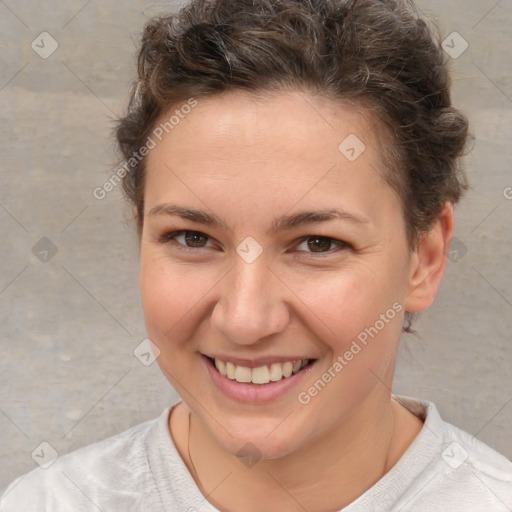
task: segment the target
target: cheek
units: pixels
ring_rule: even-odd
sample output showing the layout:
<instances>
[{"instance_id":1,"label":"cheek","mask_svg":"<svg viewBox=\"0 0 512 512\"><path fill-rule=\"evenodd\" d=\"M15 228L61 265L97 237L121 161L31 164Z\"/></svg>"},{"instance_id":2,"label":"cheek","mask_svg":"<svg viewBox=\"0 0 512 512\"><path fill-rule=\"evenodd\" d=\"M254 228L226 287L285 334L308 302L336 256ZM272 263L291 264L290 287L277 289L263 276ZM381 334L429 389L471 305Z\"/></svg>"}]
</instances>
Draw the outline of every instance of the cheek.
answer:
<instances>
[{"instance_id":1,"label":"cheek","mask_svg":"<svg viewBox=\"0 0 512 512\"><path fill-rule=\"evenodd\" d=\"M385 314L400 297L399 289L393 278L393 269L380 270L365 264L342 270L323 273L299 282L293 288L299 297L321 322L321 332L317 333L325 340L330 340L329 344L335 350L341 351L366 328L376 323L379 319L381 314ZM393 310L391 315L395 321L389 322L399 324L400 320Z\"/></svg>"},{"instance_id":2,"label":"cheek","mask_svg":"<svg viewBox=\"0 0 512 512\"><path fill-rule=\"evenodd\" d=\"M175 346L182 340L186 340L187 328L191 323L194 313L194 307L205 293L202 286L200 276L190 267L169 265L164 256L155 253L150 250L141 250L141 257L139 283L142 303L146 325L149 337L162 349L171 342Z\"/></svg>"},{"instance_id":3,"label":"cheek","mask_svg":"<svg viewBox=\"0 0 512 512\"><path fill-rule=\"evenodd\" d=\"M330 357L325 361L321 380L326 383L330 392L316 394L315 389L303 390L306 394L311 393L312 399L320 411L331 411L326 417L334 411L338 411L341 417L345 412L360 403L377 386L384 382L391 386L390 379L403 322L403 310L399 300L399 290L391 272L386 273L369 270L369 266L357 270L324 276L325 282L318 281L315 288L322 291L315 294L308 292L309 287L304 285L301 292L308 305L318 316L322 324L329 327L315 333L321 336L322 341L330 350Z\"/></svg>"}]
</instances>

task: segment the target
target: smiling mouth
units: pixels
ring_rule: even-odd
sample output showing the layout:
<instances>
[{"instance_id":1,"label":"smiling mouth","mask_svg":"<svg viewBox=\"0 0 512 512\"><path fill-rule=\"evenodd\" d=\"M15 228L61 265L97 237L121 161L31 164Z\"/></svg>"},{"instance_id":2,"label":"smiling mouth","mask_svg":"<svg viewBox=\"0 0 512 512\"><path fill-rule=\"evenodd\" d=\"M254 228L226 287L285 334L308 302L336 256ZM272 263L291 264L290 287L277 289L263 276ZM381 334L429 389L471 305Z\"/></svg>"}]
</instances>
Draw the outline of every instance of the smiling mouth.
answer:
<instances>
[{"instance_id":1,"label":"smiling mouth","mask_svg":"<svg viewBox=\"0 0 512 512\"><path fill-rule=\"evenodd\" d=\"M256 368L252 368L236 365L230 362L225 362L211 357L205 356L213 367L222 375L231 380L241 383L262 385L287 379L313 364L317 359L302 359L278 363L273 363L269 365L264 365Z\"/></svg>"}]
</instances>

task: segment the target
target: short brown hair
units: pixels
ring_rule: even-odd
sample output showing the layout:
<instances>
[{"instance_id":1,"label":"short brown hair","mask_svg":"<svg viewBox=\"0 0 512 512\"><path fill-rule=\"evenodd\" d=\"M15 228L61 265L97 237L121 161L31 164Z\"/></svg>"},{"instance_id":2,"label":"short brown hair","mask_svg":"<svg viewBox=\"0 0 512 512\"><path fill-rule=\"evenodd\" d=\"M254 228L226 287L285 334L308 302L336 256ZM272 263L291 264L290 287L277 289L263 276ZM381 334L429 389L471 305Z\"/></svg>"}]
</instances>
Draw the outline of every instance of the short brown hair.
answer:
<instances>
[{"instance_id":1,"label":"short brown hair","mask_svg":"<svg viewBox=\"0 0 512 512\"><path fill-rule=\"evenodd\" d=\"M386 179L401 199L409 244L413 249L420 234L429 229L446 201L456 204L467 187L465 175L458 163L465 150L468 131L468 119L451 104L448 57L442 48L438 31L433 23L420 17L411 0L193 0L176 15L154 17L145 27L138 59L138 77L132 91L128 113L118 124L116 134L119 146L126 161L142 146L154 127L155 121L173 105L192 98L207 97L232 90L270 92L294 88L310 91L335 100L357 102L370 108L387 128L386 138L390 141L383 156L386 163ZM139 234L144 220L144 159L124 176L123 187L126 196L137 208Z\"/></svg>"}]
</instances>

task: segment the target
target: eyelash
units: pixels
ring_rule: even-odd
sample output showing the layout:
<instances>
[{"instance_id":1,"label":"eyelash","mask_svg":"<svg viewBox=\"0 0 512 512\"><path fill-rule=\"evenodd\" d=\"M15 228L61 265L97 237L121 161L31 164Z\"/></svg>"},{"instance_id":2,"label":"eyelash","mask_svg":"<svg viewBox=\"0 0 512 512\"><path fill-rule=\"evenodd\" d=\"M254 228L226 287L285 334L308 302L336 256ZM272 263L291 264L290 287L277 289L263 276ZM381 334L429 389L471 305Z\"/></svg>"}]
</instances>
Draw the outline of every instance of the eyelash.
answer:
<instances>
[{"instance_id":1,"label":"eyelash","mask_svg":"<svg viewBox=\"0 0 512 512\"><path fill-rule=\"evenodd\" d=\"M162 244L169 244L172 242L178 245L180 249L189 252L196 252L201 249L205 249L208 247L196 247L198 248L189 247L176 241L175 238L186 233L190 233L200 235L206 237L208 241L212 239L204 233L198 231L188 230L180 230L178 231L173 231L162 235L158 238L158 242ZM339 250L334 252L338 252L342 250L351 248L350 244L330 237L315 235L309 235L299 239L299 245L310 239L319 239L331 242L340 246ZM332 250L322 252L302 251L317 257L328 256L334 254Z\"/></svg>"}]
</instances>

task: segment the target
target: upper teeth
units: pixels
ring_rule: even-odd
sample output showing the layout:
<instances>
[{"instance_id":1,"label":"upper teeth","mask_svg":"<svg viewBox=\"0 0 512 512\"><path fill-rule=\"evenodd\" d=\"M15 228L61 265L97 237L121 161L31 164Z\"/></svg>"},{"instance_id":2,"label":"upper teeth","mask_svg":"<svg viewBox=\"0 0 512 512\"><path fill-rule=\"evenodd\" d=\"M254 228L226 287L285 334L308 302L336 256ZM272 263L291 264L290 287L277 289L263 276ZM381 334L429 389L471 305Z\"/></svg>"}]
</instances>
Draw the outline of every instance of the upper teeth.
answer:
<instances>
[{"instance_id":1,"label":"upper teeth","mask_svg":"<svg viewBox=\"0 0 512 512\"><path fill-rule=\"evenodd\" d=\"M266 384L271 381L278 381L295 373L308 364L309 359L298 360L294 361L289 361L282 363L274 363L256 368L252 368L236 365L230 362L224 362L215 358L215 365L219 372L230 379L243 383Z\"/></svg>"}]
</instances>

